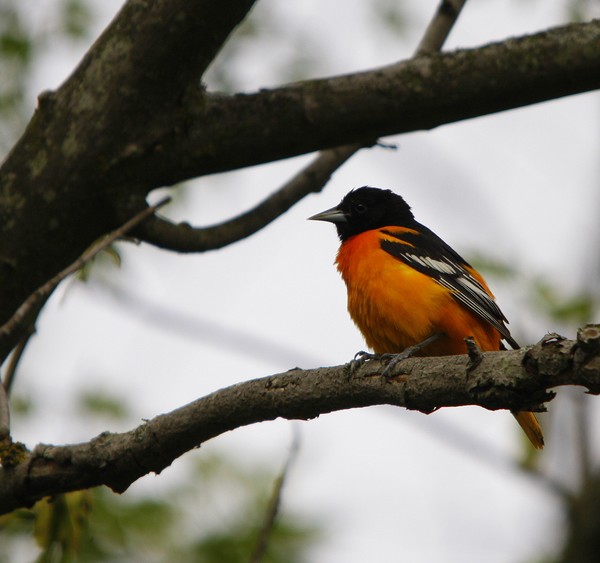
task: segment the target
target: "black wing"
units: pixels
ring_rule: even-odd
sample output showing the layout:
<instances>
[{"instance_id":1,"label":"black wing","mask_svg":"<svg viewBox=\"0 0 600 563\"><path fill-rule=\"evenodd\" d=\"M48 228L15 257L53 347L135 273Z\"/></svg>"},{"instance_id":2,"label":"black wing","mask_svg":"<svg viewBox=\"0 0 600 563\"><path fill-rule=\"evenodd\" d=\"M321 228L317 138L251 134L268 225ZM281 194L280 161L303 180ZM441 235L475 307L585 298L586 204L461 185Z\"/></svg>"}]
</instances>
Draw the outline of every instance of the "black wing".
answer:
<instances>
[{"instance_id":1,"label":"black wing","mask_svg":"<svg viewBox=\"0 0 600 563\"><path fill-rule=\"evenodd\" d=\"M434 233L422 225L415 223L414 232L384 228L381 232L397 240L381 240L381 248L390 255L418 271L432 278L438 283L451 291L454 299L465 306L472 312L495 328L508 343L515 349L520 348L505 324L507 320L498 306L482 285L468 270L471 266L455 251Z\"/></svg>"}]
</instances>

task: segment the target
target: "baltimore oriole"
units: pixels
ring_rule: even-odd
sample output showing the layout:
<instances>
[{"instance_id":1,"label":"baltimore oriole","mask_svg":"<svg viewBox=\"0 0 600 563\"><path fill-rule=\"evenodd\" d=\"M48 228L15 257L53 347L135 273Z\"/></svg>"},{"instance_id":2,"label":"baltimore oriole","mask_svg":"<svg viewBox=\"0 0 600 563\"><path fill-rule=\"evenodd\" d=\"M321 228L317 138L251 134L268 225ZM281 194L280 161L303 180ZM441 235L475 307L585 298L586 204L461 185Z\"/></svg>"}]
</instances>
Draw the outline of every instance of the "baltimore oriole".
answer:
<instances>
[{"instance_id":1,"label":"baltimore oriole","mask_svg":"<svg viewBox=\"0 0 600 563\"><path fill-rule=\"evenodd\" d=\"M497 351L503 349L502 339L515 349L519 348L506 325L507 321L482 276L454 250L432 231L415 220L411 209L402 197L390 191L365 186L349 192L336 207L315 215L309 219L335 223L341 243L335 262L346 284L348 295L348 311L365 338L367 344L377 354L396 354L426 341L430 342L417 351L416 355L431 356L462 354L467 352L465 337L473 337L479 348L485 351ZM542 432L534 413L529 412L513 412L515 417L534 446L541 449L544 444Z\"/></svg>"}]
</instances>

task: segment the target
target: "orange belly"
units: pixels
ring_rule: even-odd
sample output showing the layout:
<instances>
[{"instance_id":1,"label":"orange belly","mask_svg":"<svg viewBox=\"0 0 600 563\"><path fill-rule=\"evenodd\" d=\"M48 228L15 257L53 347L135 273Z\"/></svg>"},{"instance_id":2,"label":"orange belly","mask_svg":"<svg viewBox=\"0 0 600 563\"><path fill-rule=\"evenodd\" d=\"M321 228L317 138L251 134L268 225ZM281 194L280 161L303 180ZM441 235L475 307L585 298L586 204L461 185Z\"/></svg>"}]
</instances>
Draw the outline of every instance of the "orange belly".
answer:
<instances>
[{"instance_id":1,"label":"orange belly","mask_svg":"<svg viewBox=\"0 0 600 563\"><path fill-rule=\"evenodd\" d=\"M454 299L448 289L440 285L428 276L417 271L380 249L380 241L385 235L376 230L362 233L348 240L341 246L337 258L337 266L348 288L348 309L352 318L364 336L368 346L378 353L398 353L434 334L440 333L444 336L423 350L420 355L446 355L467 353L464 338L472 336L482 350L500 350L500 335L492 326L481 320Z\"/></svg>"}]
</instances>

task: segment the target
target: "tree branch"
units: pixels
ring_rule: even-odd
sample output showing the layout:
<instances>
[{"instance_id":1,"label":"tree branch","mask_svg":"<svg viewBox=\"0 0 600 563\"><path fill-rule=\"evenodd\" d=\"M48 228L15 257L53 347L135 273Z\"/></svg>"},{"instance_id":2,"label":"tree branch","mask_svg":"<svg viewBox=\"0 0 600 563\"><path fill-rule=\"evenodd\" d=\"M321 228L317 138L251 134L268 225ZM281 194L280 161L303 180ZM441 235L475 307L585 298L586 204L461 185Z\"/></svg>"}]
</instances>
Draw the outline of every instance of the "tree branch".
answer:
<instances>
[{"instance_id":1,"label":"tree branch","mask_svg":"<svg viewBox=\"0 0 600 563\"><path fill-rule=\"evenodd\" d=\"M564 340L556 335L550 335L533 347L512 351L483 353L482 361L472 369L467 355L436 358L412 358L396 364L389 379L379 376L383 368L380 362L368 362L353 374L349 365L309 370L295 369L285 373L245 382L220 390L169 413L157 417L129 432L117 434L104 433L87 443L63 446L38 445L19 465L0 469L0 514L31 505L43 496L105 484L117 492L124 492L133 481L150 472L159 473L183 453L199 446L205 441L242 426L278 418L307 420L332 411L382 404L394 405L428 413L444 406L479 405L489 409L538 410L555 395L547 389L562 385L581 385L596 394L600 394L600 325L591 325L579 331L577 341Z\"/></svg>"},{"instance_id":2,"label":"tree branch","mask_svg":"<svg viewBox=\"0 0 600 563\"><path fill-rule=\"evenodd\" d=\"M378 138L382 136L432 128L445 124L600 88L600 20L584 24L574 24L545 32L492 44L483 47L418 58L367 72L303 82L246 95L208 95L197 101L190 99L187 107L189 127L184 135L169 135L169 150L164 150L152 160L154 179L166 185L200 175L219 172L307 153L319 149ZM148 177L149 159L142 157L131 167L142 177ZM160 138L154 142L167 146Z\"/></svg>"},{"instance_id":3,"label":"tree branch","mask_svg":"<svg viewBox=\"0 0 600 563\"><path fill-rule=\"evenodd\" d=\"M182 252L199 252L217 249L250 236L280 216L306 195L321 191L333 173L359 149L358 145L339 147L323 152L282 187L255 207L232 219L211 227L195 228L186 223L174 224L163 218L154 216L138 228L135 233L140 239L166 249Z\"/></svg>"},{"instance_id":4,"label":"tree branch","mask_svg":"<svg viewBox=\"0 0 600 563\"><path fill-rule=\"evenodd\" d=\"M440 51L456 21L466 1L467 0L441 0L434 17L429 24L423 37L416 51L415 56L432 55Z\"/></svg>"},{"instance_id":5,"label":"tree branch","mask_svg":"<svg viewBox=\"0 0 600 563\"><path fill-rule=\"evenodd\" d=\"M30 326L30 330L26 332L12 352L6 366L6 370L2 381L2 385L5 389L7 396L10 394L15 378L17 368L27 346L34 333L34 328Z\"/></svg>"}]
</instances>

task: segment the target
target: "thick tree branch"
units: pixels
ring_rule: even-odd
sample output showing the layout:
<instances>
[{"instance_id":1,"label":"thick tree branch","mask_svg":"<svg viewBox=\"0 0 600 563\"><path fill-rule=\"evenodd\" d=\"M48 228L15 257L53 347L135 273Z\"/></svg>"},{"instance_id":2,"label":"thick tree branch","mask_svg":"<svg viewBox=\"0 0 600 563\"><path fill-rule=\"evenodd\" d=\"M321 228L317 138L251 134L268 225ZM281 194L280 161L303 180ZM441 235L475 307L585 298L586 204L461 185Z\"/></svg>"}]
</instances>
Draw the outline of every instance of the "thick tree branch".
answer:
<instances>
[{"instance_id":1,"label":"thick tree branch","mask_svg":"<svg viewBox=\"0 0 600 563\"><path fill-rule=\"evenodd\" d=\"M285 373L241 383L218 391L167 414L161 415L129 432L118 434L104 433L87 443L64 446L38 445L22 463L0 470L0 514L28 505L45 496L104 484L122 493L137 479L150 472L159 473L181 455L210 439L242 426L278 418L307 420L332 411L382 404L395 405L428 413L446 406L477 405L490 409L537 410L555 395L548 389L563 385L581 385L596 394L600 393L600 326L596 325L580 330L577 341L564 340L553 334L532 347L513 351L484 353L481 362L473 368L467 355L438 358L414 358L398 363L392 370L391 379L379 376L383 368L380 362L368 362L353 374L348 365L310 370L295 369Z\"/></svg>"},{"instance_id":2,"label":"thick tree branch","mask_svg":"<svg viewBox=\"0 0 600 563\"><path fill-rule=\"evenodd\" d=\"M600 88L600 20L585 24L576 24L483 47L418 58L367 72L304 82L246 95L208 95L200 101L188 100L189 126L184 135L170 136L170 150L164 151L153 160L154 171L164 185L202 174L213 173L289 157L323 148L417 130L430 129L445 124ZM148 160L142 157L133 167L142 175Z\"/></svg>"},{"instance_id":3,"label":"thick tree branch","mask_svg":"<svg viewBox=\"0 0 600 563\"><path fill-rule=\"evenodd\" d=\"M141 209L149 185L147 173L142 178L131 173L126 162L141 150L138 141L147 137L169 142L164 136L166 128L181 133L187 126L177 113L189 91L194 92L195 104L201 96L200 81L203 73L230 34L254 4L254 0L193 1L179 0L129 0L88 52L72 75L57 91L40 94L38 107L24 134L3 163L0 173L0 284L2 291L0 302L0 323L5 322L23 300L38 287L77 257L98 238ZM144 149L159 153L165 147L153 145Z\"/></svg>"}]
</instances>

